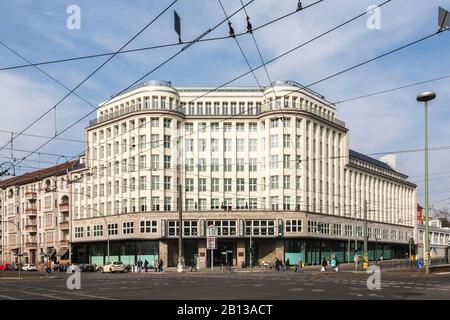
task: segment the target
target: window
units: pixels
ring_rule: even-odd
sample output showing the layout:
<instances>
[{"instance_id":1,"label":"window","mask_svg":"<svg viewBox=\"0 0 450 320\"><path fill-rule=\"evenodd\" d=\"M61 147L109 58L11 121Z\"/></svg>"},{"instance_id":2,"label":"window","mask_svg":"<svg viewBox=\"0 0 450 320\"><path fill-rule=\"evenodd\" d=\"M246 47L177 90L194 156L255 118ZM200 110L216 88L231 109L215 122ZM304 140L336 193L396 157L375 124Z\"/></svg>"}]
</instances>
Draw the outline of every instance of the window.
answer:
<instances>
[{"instance_id":1,"label":"window","mask_svg":"<svg viewBox=\"0 0 450 320\"><path fill-rule=\"evenodd\" d=\"M206 171L206 159L204 158L200 158L198 164L198 170L199 172L203 172Z\"/></svg>"},{"instance_id":2,"label":"window","mask_svg":"<svg viewBox=\"0 0 450 320\"><path fill-rule=\"evenodd\" d=\"M276 211L280 210L279 209L279 197L277 196L273 196L269 198L271 199L270 200L271 210Z\"/></svg>"},{"instance_id":3,"label":"window","mask_svg":"<svg viewBox=\"0 0 450 320\"><path fill-rule=\"evenodd\" d=\"M198 191L206 191L206 178L200 178L198 179L199 183L199 186Z\"/></svg>"},{"instance_id":4,"label":"window","mask_svg":"<svg viewBox=\"0 0 450 320\"><path fill-rule=\"evenodd\" d=\"M171 211L171 202L172 198L170 197L164 197L164 211Z\"/></svg>"},{"instance_id":5,"label":"window","mask_svg":"<svg viewBox=\"0 0 450 320\"><path fill-rule=\"evenodd\" d=\"M171 148L171 136L169 135L164 135L164 148Z\"/></svg>"},{"instance_id":6,"label":"window","mask_svg":"<svg viewBox=\"0 0 450 320\"><path fill-rule=\"evenodd\" d=\"M283 155L283 167L284 169L288 169L290 168L290 164L291 160L290 159L290 155Z\"/></svg>"},{"instance_id":7,"label":"window","mask_svg":"<svg viewBox=\"0 0 450 320\"><path fill-rule=\"evenodd\" d=\"M216 139L211 139L211 150L212 152L216 152L219 151L218 142L220 140Z\"/></svg>"},{"instance_id":8,"label":"window","mask_svg":"<svg viewBox=\"0 0 450 320\"><path fill-rule=\"evenodd\" d=\"M257 198L250 198L249 201L250 204L249 207L250 210L256 210L257 208Z\"/></svg>"},{"instance_id":9,"label":"window","mask_svg":"<svg viewBox=\"0 0 450 320\"><path fill-rule=\"evenodd\" d=\"M339 224L333 224L333 234L335 235L339 235L340 237L341 233L341 225Z\"/></svg>"},{"instance_id":10,"label":"window","mask_svg":"<svg viewBox=\"0 0 450 320\"><path fill-rule=\"evenodd\" d=\"M283 175L283 188L286 189L290 189L290 180L291 180L289 175L285 175L284 177Z\"/></svg>"},{"instance_id":11,"label":"window","mask_svg":"<svg viewBox=\"0 0 450 320\"><path fill-rule=\"evenodd\" d=\"M271 135L270 138L270 147L271 149L276 148L278 148L278 135Z\"/></svg>"},{"instance_id":12,"label":"window","mask_svg":"<svg viewBox=\"0 0 450 320\"><path fill-rule=\"evenodd\" d=\"M249 131L252 132L257 132L257 123L249 123Z\"/></svg>"},{"instance_id":13,"label":"window","mask_svg":"<svg viewBox=\"0 0 450 320\"><path fill-rule=\"evenodd\" d=\"M219 190L219 178L212 178L211 181L211 191L216 192L220 191Z\"/></svg>"},{"instance_id":14,"label":"window","mask_svg":"<svg viewBox=\"0 0 450 320\"><path fill-rule=\"evenodd\" d=\"M232 191L232 179L228 178L225 178L224 181L224 192L231 191Z\"/></svg>"},{"instance_id":15,"label":"window","mask_svg":"<svg viewBox=\"0 0 450 320\"><path fill-rule=\"evenodd\" d=\"M285 232L288 233L297 233L302 232L302 220L286 220L285 223Z\"/></svg>"},{"instance_id":16,"label":"window","mask_svg":"<svg viewBox=\"0 0 450 320\"><path fill-rule=\"evenodd\" d=\"M160 181L160 177L158 176L151 176L151 189L154 190L159 190Z\"/></svg>"},{"instance_id":17,"label":"window","mask_svg":"<svg viewBox=\"0 0 450 320\"><path fill-rule=\"evenodd\" d=\"M193 185L194 183L193 178L187 178L186 181L186 191L189 192L193 192Z\"/></svg>"},{"instance_id":18,"label":"window","mask_svg":"<svg viewBox=\"0 0 450 320\"><path fill-rule=\"evenodd\" d=\"M171 178L173 177L169 176L164 176L164 190L171 190Z\"/></svg>"},{"instance_id":19,"label":"window","mask_svg":"<svg viewBox=\"0 0 450 320\"><path fill-rule=\"evenodd\" d=\"M170 119L164 118L164 128L171 128L171 126L172 120Z\"/></svg>"},{"instance_id":20,"label":"window","mask_svg":"<svg viewBox=\"0 0 450 320\"><path fill-rule=\"evenodd\" d=\"M134 222L123 222L123 234L130 234L134 233Z\"/></svg>"},{"instance_id":21,"label":"window","mask_svg":"<svg viewBox=\"0 0 450 320\"><path fill-rule=\"evenodd\" d=\"M156 170L154 169L159 169L159 155L152 155L151 158L151 169Z\"/></svg>"},{"instance_id":22,"label":"window","mask_svg":"<svg viewBox=\"0 0 450 320\"><path fill-rule=\"evenodd\" d=\"M236 151L239 152L243 152L244 150L244 139L237 139L236 142Z\"/></svg>"},{"instance_id":23,"label":"window","mask_svg":"<svg viewBox=\"0 0 450 320\"><path fill-rule=\"evenodd\" d=\"M284 196L283 199L283 210L285 210L289 211L291 209L290 202L290 196Z\"/></svg>"},{"instance_id":24,"label":"window","mask_svg":"<svg viewBox=\"0 0 450 320\"><path fill-rule=\"evenodd\" d=\"M273 169L277 169L278 167L278 155L271 155L270 162L270 168Z\"/></svg>"},{"instance_id":25,"label":"window","mask_svg":"<svg viewBox=\"0 0 450 320\"><path fill-rule=\"evenodd\" d=\"M211 171L214 172L218 172L219 170L219 159L215 158L213 159L211 159Z\"/></svg>"},{"instance_id":26,"label":"window","mask_svg":"<svg viewBox=\"0 0 450 320\"><path fill-rule=\"evenodd\" d=\"M217 236L236 236L237 234L237 227L236 220L211 220L207 221L207 226L214 225L216 230Z\"/></svg>"},{"instance_id":27,"label":"window","mask_svg":"<svg viewBox=\"0 0 450 320\"><path fill-rule=\"evenodd\" d=\"M224 139L224 152L231 151L232 151L232 139Z\"/></svg>"},{"instance_id":28,"label":"window","mask_svg":"<svg viewBox=\"0 0 450 320\"><path fill-rule=\"evenodd\" d=\"M250 158L249 161L249 171L252 172L256 172L257 170L257 159L255 158Z\"/></svg>"},{"instance_id":29,"label":"window","mask_svg":"<svg viewBox=\"0 0 450 320\"><path fill-rule=\"evenodd\" d=\"M212 198L211 201L211 210L218 210L220 207L219 202L220 202L218 198Z\"/></svg>"},{"instance_id":30,"label":"window","mask_svg":"<svg viewBox=\"0 0 450 320\"><path fill-rule=\"evenodd\" d=\"M186 139L185 144L185 151L188 152L192 152L193 150L193 139Z\"/></svg>"},{"instance_id":31,"label":"window","mask_svg":"<svg viewBox=\"0 0 450 320\"><path fill-rule=\"evenodd\" d=\"M232 171L231 159L229 158L224 158L224 170L225 172Z\"/></svg>"},{"instance_id":32,"label":"window","mask_svg":"<svg viewBox=\"0 0 450 320\"><path fill-rule=\"evenodd\" d=\"M171 165L171 156L164 155L164 169L170 169Z\"/></svg>"},{"instance_id":33,"label":"window","mask_svg":"<svg viewBox=\"0 0 450 320\"><path fill-rule=\"evenodd\" d=\"M183 236L198 236L198 221L194 220L184 220L183 223ZM179 234L179 221L177 220L169 220L168 223L168 236L172 236L171 237L180 235Z\"/></svg>"},{"instance_id":34,"label":"window","mask_svg":"<svg viewBox=\"0 0 450 320\"><path fill-rule=\"evenodd\" d=\"M185 131L189 133L192 133L193 131L193 124L191 123L186 123L185 126Z\"/></svg>"},{"instance_id":35,"label":"window","mask_svg":"<svg viewBox=\"0 0 450 320\"><path fill-rule=\"evenodd\" d=\"M236 131L239 132L244 132L245 127L244 123L237 123L236 126Z\"/></svg>"},{"instance_id":36,"label":"window","mask_svg":"<svg viewBox=\"0 0 450 320\"><path fill-rule=\"evenodd\" d=\"M223 128L225 133L226 132L231 132L232 130L232 124L230 123L224 123Z\"/></svg>"},{"instance_id":37,"label":"window","mask_svg":"<svg viewBox=\"0 0 450 320\"><path fill-rule=\"evenodd\" d=\"M245 223L245 233L248 237L250 235L257 236L271 236L275 235L275 220L246 220Z\"/></svg>"},{"instance_id":38,"label":"window","mask_svg":"<svg viewBox=\"0 0 450 320\"><path fill-rule=\"evenodd\" d=\"M243 178L238 178L236 179L237 183L237 187L236 191L244 191L245 185L245 179Z\"/></svg>"},{"instance_id":39,"label":"window","mask_svg":"<svg viewBox=\"0 0 450 320\"><path fill-rule=\"evenodd\" d=\"M317 221L308 221L308 233L317 233Z\"/></svg>"},{"instance_id":40,"label":"window","mask_svg":"<svg viewBox=\"0 0 450 320\"><path fill-rule=\"evenodd\" d=\"M84 227L75 227L75 238L80 238L84 237Z\"/></svg>"},{"instance_id":41,"label":"window","mask_svg":"<svg viewBox=\"0 0 450 320\"><path fill-rule=\"evenodd\" d=\"M114 224L108 224L108 234L111 235L118 235L118 224L116 223L112 223Z\"/></svg>"},{"instance_id":42,"label":"window","mask_svg":"<svg viewBox=\"0 0 450 320\"><path fill-rule=\"evenodd\" d=\"M185 171L188 172L192 172L194 169L194 161L191 157L190 159L186 159L185 166Z\"/></svg>"},{"instance_id":43,"label":"window","mask_svg":"<svg viewBox=\"0 0 450 320\"><path fill-rule=\"evenodd\" d=\"M241 172L243 172L245 170L244 167L244 159L242 158L238 158L236 161L236 171Z\"/></svg>"},{"instance_id":44,"label":"window","mask_svg":"<svg viewBox=\"0 0 450 320\"><path fill-rule=\"evenodd\" d=\"M151 118L151 126L152 128L159 127L159 118Z\"/></svg>"},{"instance_id":45,"label":"window","mask_svg":"<svg viewBox=\"0 0 450 320\"><path fill-rule=\"evenodd\" d=\"M249 191L257 191L257 178L250 178L249 181Z\"/></svg>"},{"instance_id":46,"label":"window","mask_svg":"<svg viewBox=\"0 0 450 320\"><path fill-rule=\"evenodd\" d=\"M157 233L157 221L153 220L143 220L145 221L140 221L140 233L147 234L153 233Z\"/></svg>"},{"instance_id":47,"label":"window","mask_svg":"<svg viewBox=\"0 0 450 320\"><path fill-rule=\"evenodd\" d=\"M279 177L277 176L270 176L271 189L278 189L279 185Z\"/></svg>"},{"instance_id":48,"label":"window","mask_svg":"<svg viewBox=\"0 0 450 320\"><path fill-rule=\"evenodd\" d=\"M289 148L290 146L291 139L289 134L284 134L283 137L283 147L285 148Z\"/></svg>"},{"instance_id":49,"label":"window","mask_svg":"<svg viewBox=\"0 0 450 320\"><path fill-rule=\"evenodd\" d=\"M257 150L257 139L250 139L248 140L249 146L248 148L250 152L256 152Z\"/></svg>"},{"instance_id":50,"label":"window","mask_svg":"<svg viewBox=\"0 0 450 320\"><path fill-rule=\"evenodd\" d=\"M96 237L103 236L103 225L94 225L93 230L93 236Z\"/></svg>"},{"instance_id":51,"label":"window","mask_svg":"<svg viewBox=\"0 0 450 320\"><path fill-rule=\"evenodd\" d=\"M201 152L206 151L206 139L200 139L199 142L199 148Z\"/></svg>"}]
</instances>

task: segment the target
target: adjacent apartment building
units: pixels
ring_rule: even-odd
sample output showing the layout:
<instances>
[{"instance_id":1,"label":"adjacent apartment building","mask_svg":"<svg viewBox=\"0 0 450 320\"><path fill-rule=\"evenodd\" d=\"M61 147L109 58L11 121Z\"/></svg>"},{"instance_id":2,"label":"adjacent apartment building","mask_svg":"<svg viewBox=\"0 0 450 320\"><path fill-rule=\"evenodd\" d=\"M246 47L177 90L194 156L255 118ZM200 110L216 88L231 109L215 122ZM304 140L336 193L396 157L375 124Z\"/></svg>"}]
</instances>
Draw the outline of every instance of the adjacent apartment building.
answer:
<instances>
[{"instance_id":1,"label":"adjacent apartment building","mask_svg":"<svg viewBox=\"0 0 450 320\"><path fill-rule=\"evenodd\" d=\"M392 161L388 164L349 149L349 133L343 122L336 118L336 108L322 96L291 81L278 81L264 89L252 87L226 87L210 92L211 88L197 87L175 87L164 81L150 81L112 97L97 110L97 117L85 130L85 154L70 171L70 236L60 228L66 214L59 209L65 194L59 190L48 195L40 189L46 182L3 183L2 212L5 217L20 216L19 223L26 228L29 218L37 223L36 232L25 239L36 252L48 252L49 248L60 249L62 242L70 240L70 255L75 262L103 264L109 259L132 263L138 260L153 262L161 258L167 266L176 266L178 258L179 205L182 209L183 250L186 264L197 258L201 267L230 260L239 267L249 264L251 255L253 265L274 261L275 257L295 263L300 259L309 264L320 262L321 257L335 255L341 261L346 261L362 251L364 219L367 223L370 260L383 254L384 259L405 256L416 225L416 185L408 181L407 176L396 169ZM207 250L206 233L209 225L214 225L217 235L217 249L213 251L213 259ZM8 228L8 253L15 244L13 229ZM25 212L34 206L34 218ZM53 225L51 239L45 228Z\"/></svg>"},{"instance_id":2,"label":"adjacent apartment building","mask_svg":"<svg viewBox=\"0 0 450 320\"><path fill-rule=\"evenodd\" d=\"M71 162L32 172L16 177L0 181L0 216L2 233L0 233L0 260L5 263L19 262L22 254L22 263L41 265L59 261L69 261L69 186L68 181L69 171L77 161Z\"/></svg>"}]
</instances>

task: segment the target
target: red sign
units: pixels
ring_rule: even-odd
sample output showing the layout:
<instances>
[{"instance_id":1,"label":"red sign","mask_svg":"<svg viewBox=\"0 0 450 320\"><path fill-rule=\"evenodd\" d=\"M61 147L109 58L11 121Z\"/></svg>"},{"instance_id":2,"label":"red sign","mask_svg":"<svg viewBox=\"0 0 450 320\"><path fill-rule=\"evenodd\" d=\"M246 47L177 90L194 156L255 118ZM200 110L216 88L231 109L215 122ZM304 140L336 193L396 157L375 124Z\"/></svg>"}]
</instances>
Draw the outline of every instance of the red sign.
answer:
<instances>
[{"instance_id":1,"label":"red sign","mask_svg":"<svg viewBox=\"0 0 450 320\"><path fill-rule=\"evenodd\" d=\"M417 208L417 223L421 225L423 225L423 208L419 206Z\"/></svg>"}]
</instances>

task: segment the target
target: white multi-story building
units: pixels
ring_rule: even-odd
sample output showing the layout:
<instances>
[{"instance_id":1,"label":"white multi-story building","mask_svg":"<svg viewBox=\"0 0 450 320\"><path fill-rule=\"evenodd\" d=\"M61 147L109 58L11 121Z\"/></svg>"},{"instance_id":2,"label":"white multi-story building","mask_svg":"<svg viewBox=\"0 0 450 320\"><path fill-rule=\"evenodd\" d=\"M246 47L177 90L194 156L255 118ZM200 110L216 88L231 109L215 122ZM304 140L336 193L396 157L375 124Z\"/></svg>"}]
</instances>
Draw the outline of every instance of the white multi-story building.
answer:
<instances>
[{"instance_id":1,"label":"white multi-story building","mask_svg":"<svg viewBox=\"0 0 450 320\"><path fill-rule=\"evenodd\" d=\"M362 249L364 216L368 222L369 258L384 251L384 259L405 254L416 223L416 186L407 181L407 176L385 163L350 150L348 144L348 130L343 122L337 119L335 106L318 94L290 81L279 81L263 90L249 87L228 87L209 92L210 88L175 88L169 82L153 81L138 86L111 98L99 108L97 117L85 131L85 155L81 158L77 170L71 171L71 195L72 227L71 231L72 258L79 262L104 263L107 258L107 239L110 244L109 260L118 259L130 264L136 261L163 259L166 266L176 266L178 250L178 186L182 186L184 257L189 264L195 255L203 266L210 263L206 250L206 227L214 224L218 233L217 249L214 253L214 264L225 260L221 253L227 251L234 264L240 266L249 262L250 237L252 243L254 263L278 258L293 263L301 259L308 263L318 263L323 255L335 255L342 261L352 258L354 251Z\"/></svg>"},{"instance_id":2,"label":"white multi-story building","mask_svg":"<svg viewBox=\"0 0 450 320\"><path fill-rule=\"evenodd\" d=\"M75 161L64 164L57 165L53 167L40 170L5 180L0 182L0 224L3 230L3 234L0 238L1 246L1 262L20 262L40 265L58 261L69 260L69 194L68 173ZM19 254L23 254L23 259L19 258Z\"/></svg>"}]
</instances>

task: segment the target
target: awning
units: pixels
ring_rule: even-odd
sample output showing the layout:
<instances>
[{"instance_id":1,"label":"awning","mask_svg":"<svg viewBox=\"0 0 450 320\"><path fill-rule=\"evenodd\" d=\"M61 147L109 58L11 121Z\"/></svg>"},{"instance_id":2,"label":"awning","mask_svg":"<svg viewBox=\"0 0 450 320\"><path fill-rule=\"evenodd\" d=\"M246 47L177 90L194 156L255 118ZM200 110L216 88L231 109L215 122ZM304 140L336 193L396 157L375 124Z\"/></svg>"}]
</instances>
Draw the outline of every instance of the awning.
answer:
<instances>
[{"instance_id":1,"label":"awning","mask_svg":"<svg viewBox=\"0 0 450 320\"><path fill-rule=\"evenodd\" d=\"M50 249L52 250L48 250L46 254L43 256L52 257L56 254L56 250L54 249Z\"/></svg>"},{"instance_id":2,"label":"awning","mask_svg":"<svg viewBox=\"0 0 450 320\"><path fill-rule=\"evenodd\" d=\"M68 255L68 249L60 249L57 254L58 257L62 257L66 255L67 253Z\"/></svg>"}]
</instances>

